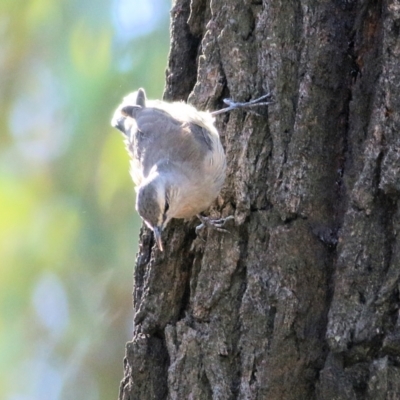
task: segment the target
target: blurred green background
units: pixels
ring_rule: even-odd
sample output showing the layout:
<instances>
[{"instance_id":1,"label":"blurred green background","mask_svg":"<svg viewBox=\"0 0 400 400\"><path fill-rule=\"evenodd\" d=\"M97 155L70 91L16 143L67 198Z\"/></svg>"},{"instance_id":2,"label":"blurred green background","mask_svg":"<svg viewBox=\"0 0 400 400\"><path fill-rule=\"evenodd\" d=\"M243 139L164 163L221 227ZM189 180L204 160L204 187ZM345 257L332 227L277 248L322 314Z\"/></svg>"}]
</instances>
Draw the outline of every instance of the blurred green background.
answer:
<instances>
[{"instance_id":1,"label":"blurred green background","mask_svg":"<svg viewBox=\"0 0 400 400\"><path fill-rule=\"evenodd\" d=\"M169 43L169 18L170 0L0 0L0 322L0 400L74 400L116 399L123 374L124 345L132 337L132 279L140 222L134 209L134 190L129 174L129 162L119 133L110 126L111 116L124 95L142 86L151 98L161 98Z\"/></svg>"}]
</instances>

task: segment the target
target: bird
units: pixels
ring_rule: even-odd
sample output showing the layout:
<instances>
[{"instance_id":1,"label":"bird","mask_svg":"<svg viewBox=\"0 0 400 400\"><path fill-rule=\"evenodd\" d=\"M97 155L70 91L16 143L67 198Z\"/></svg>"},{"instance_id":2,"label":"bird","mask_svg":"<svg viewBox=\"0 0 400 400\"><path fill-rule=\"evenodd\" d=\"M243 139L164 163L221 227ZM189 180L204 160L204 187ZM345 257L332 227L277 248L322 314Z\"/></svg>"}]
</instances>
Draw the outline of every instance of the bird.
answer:
<instances>
[{"instance_id":1,"label":"bird","mask_svg":"<svg viewBox=\"0 0 400 400\"><path fill-rule=\"evenodd\" d=\"M204 224L220 229L225 221L221 218L214 223L200 213L208 208L217 197L224 183L226 172L226 157L213 117L209 112L198 111L195 107L183 102L170 103L158 100L147 100L145 90L141 88L125 97L114 113L111 124L123 133L126 148L130 156L130 172L136 187L136 209L143 221L154 233L155 241L159 249L163 251L161 233L172 218L187 219L197 215Z\"/></svg>"},{"instance_id":2,"label":"bird","mask_svg":"<svg viewBox=\"0 0 400 400\"><path fill-rule=\"evenodd\" d=\"M159 249L163 252L162 232L171 219L188 219L196 215L201 222L196 231L205 226L215 229L222 232L227 232L222 226L234 216L217 219L212 219L199 214L210 207L217 197L224 183L226 174L226 156L217 130L214 124L214 116L240 108L271 104L269 93L254 100L242 103L224 99L228 107L212 112L198 110L193 106L183 102L168 102L157 100L148 100L144 88L140 89L124 97L122 102L116 109L112 118L111 125L123 133L125 145L130 157L130 173L136 186L136 209L143 221L154 233L155 241Z\"/></svg>"}]
</instances>

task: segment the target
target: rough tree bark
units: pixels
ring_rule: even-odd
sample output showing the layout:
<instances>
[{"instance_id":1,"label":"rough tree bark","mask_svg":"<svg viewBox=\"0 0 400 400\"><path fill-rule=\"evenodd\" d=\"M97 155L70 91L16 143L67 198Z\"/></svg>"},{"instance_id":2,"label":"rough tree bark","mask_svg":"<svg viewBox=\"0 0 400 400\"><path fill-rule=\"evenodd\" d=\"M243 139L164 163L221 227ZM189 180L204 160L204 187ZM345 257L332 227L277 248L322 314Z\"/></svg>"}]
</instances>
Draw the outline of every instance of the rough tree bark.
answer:
<instances>
[{"instance_id":1,"label":"rough tree bark","mask_svg":"<svg viewBox=\"0 0 400 400\"><path fill-rule=\"evenodd\" d=\"M222 108L221 98L228 97L238 101L250 100L271 91L276 103L255 113L235 111L216 120L227 153L228 169L225 187L211 215L235 215L235 222L229 226L230 234L208 232L204 238L195 238L194 222L174 221L164 234L165 253L155 250L151 233L143 228L134 277L134 337L126 346L125 373L120 392L120 400L173 399L307 399L400 399L400 326L399 311L400 241L397 236L400 223L399 199L400 187L400 2L396 0L302 0L176 0L172 10L172 37L165 95L166 100L188 100L199 108L211 110Z\"/></svg>"}]
</instances>

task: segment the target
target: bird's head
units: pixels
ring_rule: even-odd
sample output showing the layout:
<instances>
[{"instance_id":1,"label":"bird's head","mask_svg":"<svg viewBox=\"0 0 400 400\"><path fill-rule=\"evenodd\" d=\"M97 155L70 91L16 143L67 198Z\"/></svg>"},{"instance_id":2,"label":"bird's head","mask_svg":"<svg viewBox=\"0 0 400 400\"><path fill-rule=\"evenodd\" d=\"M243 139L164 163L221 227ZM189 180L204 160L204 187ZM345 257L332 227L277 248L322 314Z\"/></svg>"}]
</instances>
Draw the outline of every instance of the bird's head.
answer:
<instances>
[{"instance_id":1,"label":"bird's head","mask_svg":"<svg viewBox=\"0 0 400 400\"><path fill-rule=\"evenodd\" d=\"M143 182L138 189L136 201L136 208L139 214L149 228L153 230L157 245L162 252L163 250L163 246L161 237L161 233L173 216L173 211L176 198L167 178L161 174L155 173L148 179Z\"/></svg>"}]
</instances>

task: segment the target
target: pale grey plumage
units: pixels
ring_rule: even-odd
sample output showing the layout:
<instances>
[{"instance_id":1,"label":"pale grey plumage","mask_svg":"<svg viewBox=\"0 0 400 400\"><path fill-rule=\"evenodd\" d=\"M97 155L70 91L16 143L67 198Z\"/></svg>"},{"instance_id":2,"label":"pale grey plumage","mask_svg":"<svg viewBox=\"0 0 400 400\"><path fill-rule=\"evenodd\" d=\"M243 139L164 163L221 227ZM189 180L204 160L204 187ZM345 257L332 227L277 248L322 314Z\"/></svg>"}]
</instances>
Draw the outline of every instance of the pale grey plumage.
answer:
<instances>
[{"instance_id":1,"label":"pale grey plumage","mask_svg":"<svg viewBox=\"0 0 400 400\"><path fill-rule=\"evenodd\" d=\"M208 208L218 195L225 178L226 160L219 136L210 113L199 111L186 103L168 103L160 101L147 101L144 90L140 89L124 98L114 115L112 124L124 133L126 146L131 158L131 175L137 187L136 209L148 226L153 229L158 246L162 249L160 234L171 218L189 218Z\"/></svg>"}]
</instances>

